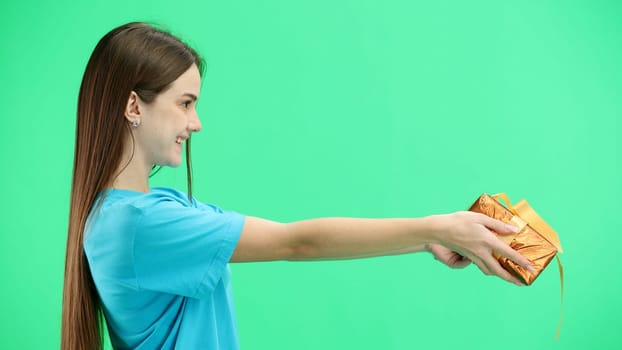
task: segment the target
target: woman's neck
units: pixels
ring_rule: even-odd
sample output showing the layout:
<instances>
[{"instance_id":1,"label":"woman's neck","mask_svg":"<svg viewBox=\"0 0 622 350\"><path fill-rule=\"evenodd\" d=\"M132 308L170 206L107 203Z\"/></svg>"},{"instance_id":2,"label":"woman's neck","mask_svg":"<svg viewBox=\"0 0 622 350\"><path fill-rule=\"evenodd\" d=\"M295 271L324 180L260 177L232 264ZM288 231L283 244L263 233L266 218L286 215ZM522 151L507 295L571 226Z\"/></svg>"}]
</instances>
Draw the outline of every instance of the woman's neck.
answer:
<instances>
[{"instance_id":1,"label":"woman's neck","mask_svg":"<svg viewBox=\"0 0 622 350\"><path fill-rule=\"evenodd\" d=\"M122 158L117 174L119 174L112 182L109 187L120 189L125 189L147 193L150 192L149 182L148 179L153 165L145 164L141 155L136 152L130 156L127 152Z\"/></svg>"}]
</instances>

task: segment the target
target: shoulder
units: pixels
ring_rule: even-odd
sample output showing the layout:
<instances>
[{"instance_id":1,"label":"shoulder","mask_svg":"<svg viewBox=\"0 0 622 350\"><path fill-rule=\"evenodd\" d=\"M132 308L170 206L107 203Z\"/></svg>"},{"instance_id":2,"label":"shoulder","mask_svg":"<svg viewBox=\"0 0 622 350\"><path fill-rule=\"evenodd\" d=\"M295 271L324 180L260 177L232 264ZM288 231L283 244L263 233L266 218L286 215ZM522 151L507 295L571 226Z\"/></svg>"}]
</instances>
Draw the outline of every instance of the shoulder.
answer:
<instances>
[{"instance_id":1,"label":"shoulder","mask_svg":"<svg viewBox=\"0 0 622 350\"><path fill-rule=\"evenodd\" d=\"M225 211L215 205L203 203L193 199L189 200L187 194L172 188L156 187L147 193L114 189L102 193L101 204L96 205L91 215L93 228L112 227L117 230L136 232L170 230L185 227L201 226L207 224L213 225L219 222L236 221L243 221L242 215L231 211Z\"/></svg>"},{"instance_id":2,"label":"shoulder","mask_svg":"<svg viewBox=\"0 0 622 350\"><path fill-rule=\"evenodd\" d=\"M154 209L176 207L195 207L194 201L190 202L186 194L173 188L157 187L146 193L129 190L117 189L110 189L102 192L100 199L101 203L96 203L93 210L100 214L118 211L133 211L139 213L148 212Z\"/></svg>"},{"instance_id":3,"label":"shoulder","mask_svg":"<svg viewBox=\"0 0 622 350\"><path fill-rule=\"evenodd\" d=\"M215 205L198 201L194 197L190 200L186 193L173 188L163 187L154 187L147 193L121 191L117 190L111 191L110 196L106 200L109 205L109 213L115 212L115 216L123 212L133 212L134 224L138 229L147 226L151 229L159 225L165 226L190 225L192 221L196 224L203 224L207 221L214 222L242 216L234 211L226 211Z\"/></svg>"},{"instance_id":4,"label":"shoulder","mask_svg":"<svg viewBox=\"0 0 622 350\"><path fill-rule=\"evenodd\" d=\"M138 209L147 209L151 207L163 206L193 207L193 204L189 200L186 194L176 189L163 187L157 187L151 189L150 193L145 193L137 197L135 197L131 204Z\"/></svg>"},{"instance_id":5,"label":"shoulder","mask_svg":"<svg viewBox=\"0 0 622 350\"><path fill-rule=\"evenodd\" d=\"M111 227L118 230L124 227L126 232L128 228L134 227L146 217L155 216L178 209L187 208L192 206L182 192L168 188L157 188L147 193L120 189L110 189L102 191L95 203L87 221L87 231L101 231L102 228L106 228L106 232Z\"/></svg>"}]
</instances>

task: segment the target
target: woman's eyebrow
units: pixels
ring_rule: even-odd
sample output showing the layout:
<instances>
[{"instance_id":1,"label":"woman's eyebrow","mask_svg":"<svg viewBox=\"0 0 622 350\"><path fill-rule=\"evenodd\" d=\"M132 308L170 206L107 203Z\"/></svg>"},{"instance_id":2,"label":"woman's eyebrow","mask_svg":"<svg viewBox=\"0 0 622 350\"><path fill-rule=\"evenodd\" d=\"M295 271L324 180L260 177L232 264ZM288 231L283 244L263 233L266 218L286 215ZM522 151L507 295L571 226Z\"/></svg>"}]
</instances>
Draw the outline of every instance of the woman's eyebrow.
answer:
<instances>
[{"instance_id":1,"label":"woman's eyebrow","mask_svg":"<svg viewBox=\"0 0 622 350\"><path fill-rule=\"evenodd\" d=\"M197 96L191 93L185 93L181 96L184 97L188 97L192 99L194 101L195 101L199 98Z\"/></svg>"}]
</instances>

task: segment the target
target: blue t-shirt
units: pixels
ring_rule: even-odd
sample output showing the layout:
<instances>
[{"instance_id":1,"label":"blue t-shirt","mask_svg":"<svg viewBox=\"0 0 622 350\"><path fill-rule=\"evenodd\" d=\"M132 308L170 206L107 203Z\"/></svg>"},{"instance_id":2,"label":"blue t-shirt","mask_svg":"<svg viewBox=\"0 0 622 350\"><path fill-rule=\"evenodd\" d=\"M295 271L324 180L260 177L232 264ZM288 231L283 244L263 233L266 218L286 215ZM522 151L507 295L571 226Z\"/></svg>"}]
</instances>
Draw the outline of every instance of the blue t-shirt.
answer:
<instances>
[{"instance_id":1,"label":"blue t-shirt","mask_svg":"<svg viewBox=\"0 0 622 350\"><path fill-rule=\"evenodd\" d=\"M185 193L165 188L154 188L148 193L113 189L105 191L101 201L96 202L85 227L84 248L96 287L102 302L112 344L116 349L239 349L230 282L230 274L228 263L238 241L244 222L244 216L195 201L190 204Z\"/></svg>"}]
</instances>

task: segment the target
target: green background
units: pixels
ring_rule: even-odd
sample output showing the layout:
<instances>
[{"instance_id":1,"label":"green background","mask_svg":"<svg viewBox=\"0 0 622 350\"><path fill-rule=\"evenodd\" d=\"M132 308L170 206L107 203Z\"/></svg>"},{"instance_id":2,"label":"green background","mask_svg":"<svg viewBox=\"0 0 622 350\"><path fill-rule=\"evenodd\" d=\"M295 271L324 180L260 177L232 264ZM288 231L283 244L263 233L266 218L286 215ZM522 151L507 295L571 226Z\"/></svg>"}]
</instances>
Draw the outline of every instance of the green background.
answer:
<instances>
[{"instance_id":1,"label":"green background","mask_svg":"<svg viewBox=\"0 0 622 350\"><path fill-rule=\"evenodd\" d=\"M484 275L474 266L458 271L446 268L426 254L335 262L298 263L282 262L233 265L233 283L242 349L611 349L619 347L622 286L620 260L620 189L622 65L622 4L618 1L355 1L108 1L4 1L0 7L1 154L0 255L0 349L42 349L59 347L61 301L77 95L85 64L98 39L113 27L135 19L160 22L199 50L208 61L199 108L205 130L194 137L195 191L199 199L244 213L284 221L326 216L397 217L420 216L466 209L481 193L507 192L514 201L524 197L559 232L564 248L566 287L563 328L558 342L553 341L561 304L558 269L553 263L532 286L520 288ZM183 168L162 170L152 182L185 189Z\"/></svg>"}]
</instances>

